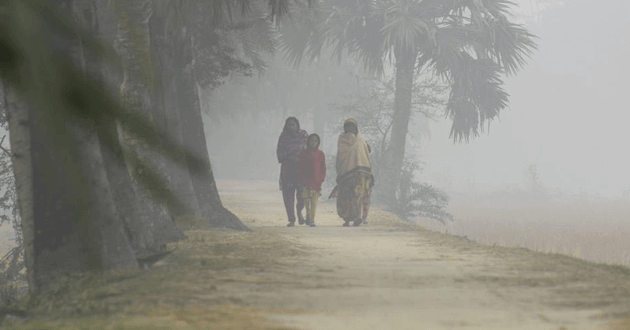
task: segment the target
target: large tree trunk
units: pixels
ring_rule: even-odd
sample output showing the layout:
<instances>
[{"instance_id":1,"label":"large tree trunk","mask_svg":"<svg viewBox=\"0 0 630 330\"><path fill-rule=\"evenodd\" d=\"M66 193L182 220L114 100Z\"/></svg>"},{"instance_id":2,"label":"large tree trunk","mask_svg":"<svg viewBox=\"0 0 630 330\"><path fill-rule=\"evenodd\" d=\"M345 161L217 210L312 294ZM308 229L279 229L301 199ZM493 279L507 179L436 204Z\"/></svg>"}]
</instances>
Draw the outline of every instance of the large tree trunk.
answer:
<instances>
[{"instance_id":1,"label":"large tree trunk","mask_svg":"<svg viewBox=\"0 0 630 330\"><path fill-rule=\"evenodd\" d=\"M408 52L396 51L396 70L395 93L392 133L388 149L385 154L384 167L382 170L383 175L382 179L377 178L381 184L380 193L385 199L394 197L399 183L399 178L402 168L404 159L409 120L410 120L412 91L413 87L414 68L417 57L416 52Z\"/></svg>"},{"instance_id":2,"label":"large tree trunk","mask_svg":"<svg viewBox=\"0 0 630 330\"><path fill-rule=\"evenodd\" d=\"M159 129L165 132L169 140L177 145L183 145L182 134L182 127L180 119L179 106L177 100L177 90L175 76L174 47L177 31L173 27L175 12L169 9L168 2L153 2L153 14L149 23L151 39L151 55L156 73L152 97L153 112L156 118L155 123ZM165 167L171 192L180 199L181 209L170 210L175 218L187 216L200 216L201 214L188 167L185 153L183 149L175 150L176 160L167 160Z\"/></svg>"},{"instance_id":3,"label":"large tree trunk","mask_svg":"<svg viewBox=\"0 0 630 330\"><path fill-rule=\"evenodd\" d=\"M139 0L131 2L119 2L117 8L119 19L117 38L118 50L123 62L123 79L119 83L120 96L130 111L135 111L148 121L155 125L151 105L154 69L151 59L150 50L150 44L149 21L152 14L152 0ZM144 165L163 176L165 159L155 150L142 141L123 133L120 137L123 141L128 154L128 160L136 159L140 163L128 162L132 172L133 192L137 199L137 204L142 205L141 217L133 220L129 227L132 235L140 239L135 247L141 249L149 247L153 249L171 241L180 239L184 236L176 227L165 206L158 202L156 197L165 192L151 191L145 185L146 181ZM117 134L113 125L109 130L109 134ZM126 204L121 197L122 207L134 207ZM129 132L134 127L125 127Z\"/></svg>"},{"instance_id":4,"label":"large tree trunk","mask_svg":"<svg viewBox=\"0 0 630 330\"><path fill-rule=\"evenodd\" d=\"M59 118L60 114L51 114L29 109L9 87L7 91L7 109L9 116L13 162L20 206L25 248L25 258L28 274L29 289L34 293L59 275L90 270L138 267L134 254L124 233L123 226L116 211L104 169L94 125L90 120L71 118ZM65 127L67 131L61 131L59 127Z\"/></svg>"},{"instance_id":5,"label":"large tree trunk","mask_svg":"<svg viewBox=\"0 0 630 330\"><path fill-rule=\"evenodd\" d=\"M101 138L101 146L110 184L115 192L113 196L118 211L125 225L126 233L137 258L142 259L160 252L165 244L179 240L185 237L172 220L155 206L155 202L148 200L148 196L144 195L144 199L140 199L133 181L125 162L124 151L120 143L117 124L111 117L101 118L98 128L98 133ZM92 18L92 30L98 33L105 42L112 43L118 36L118 21L113 13L107 8L107 4L97 0L94 4L96 13ZM104 69L96 59L86 61L94 66L94 76L107 76L110 83L121 79L116 79L116 74L109 69ZM142 98L137 102L142 104L146 100ZM114 94L116 88L111 88ZM119 82L112 85L120 85ZM138 33L143 31L139 28ZM127 15L134 14L128 12Z\"/></svg>"},{"instance_id":6,"label":"large tree trunk","mask_svg":"<svg viewBox=\"0 0 630 330\"><path fill-rule=\"evenodd\" d=\"M59 275L90 270L96 270L138 267L136 260L115 207L108 181L105 174L99 141L92 119L79 118L62 111L55 112L32 108L20 101L14 89L7 88L7 110L10 120L11 144L25 240L25 255L30 291L35 293ZM72 90L73 78L69 76L58 81L47 81L43 78L29 80L31 90L37 100L42 99L50 84L68 84L63 90ZM78 40L73 40L61 48L66 51L71 50L75 60L80 60L82 51ZM56 68L30 66L29 70L42 70L34 76L45 77ZM60 6L70 12L74 2L58 1ZM68 72L56 72L63 75Z\"/></svg>"},{"instance_id":7,"label":"large tree trunk","mask_svg":"<svg viewBox=\"0 0 630 330\"><path fill-rule=\"evenodd\" d=\"M211 228L229 228L239 230L249 230L239 219L222 205L213 175L210 163L203 124L197 86L193 71L192 41L184 23L177 31L177 42L175 43L176 82L179 110L181 120L183 144L188 147L196 161L189 158L188 164L195 194L199 203L201 214Z\"/></svg>"}]
</instances>

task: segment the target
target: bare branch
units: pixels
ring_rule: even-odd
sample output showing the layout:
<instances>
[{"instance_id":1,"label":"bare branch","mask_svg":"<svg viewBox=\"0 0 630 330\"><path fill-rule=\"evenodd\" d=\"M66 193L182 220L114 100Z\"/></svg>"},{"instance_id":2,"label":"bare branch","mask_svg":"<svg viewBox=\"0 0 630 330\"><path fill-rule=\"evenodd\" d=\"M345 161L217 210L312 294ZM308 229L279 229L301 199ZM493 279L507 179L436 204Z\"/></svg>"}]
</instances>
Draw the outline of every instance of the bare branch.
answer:
<instances>
[{"instance_id":1,"label":"bare branch","mask_svg":"<svg viewBox=\"0 0 630 330\"><path fill-rule=\"evenodd\" d=\"M10 151L6 149L3 147L2 146L3 142L6 137L6 135L4 135L0 141L0 149L6 153L10 158L11 156L11 155Z\"/></svg>"}]
</instances>

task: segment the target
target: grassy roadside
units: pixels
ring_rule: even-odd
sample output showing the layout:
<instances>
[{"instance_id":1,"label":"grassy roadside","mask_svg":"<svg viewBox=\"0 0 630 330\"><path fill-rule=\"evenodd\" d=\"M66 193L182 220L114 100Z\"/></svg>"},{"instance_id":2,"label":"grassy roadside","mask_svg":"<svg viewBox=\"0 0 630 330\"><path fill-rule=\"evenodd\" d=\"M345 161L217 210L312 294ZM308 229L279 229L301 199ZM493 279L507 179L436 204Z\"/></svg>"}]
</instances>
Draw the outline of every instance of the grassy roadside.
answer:
<instances>
[{"instance_id":1,"label":"grassy roadside","mask_svg":"<svg viewBox=\"0 0 630 330\"><path fill-rule=\"evenodd\" d=\"M6 318L0 326L15 329L88 329L252 329L257 330L286 329L267 322L261 314L270 312L289 313L293 311L281 311L265 310L248 305L247 301L229 295L230 283L263 281L259 275L269 269L281 267L278 259L295 253L283 239L273 233L263 232L244 233L231 231L190 230L185 232L188 239L168 246L175 251L148 270L111 271L99 274L85 274L60 278L39 296L21 300L15 307L28 310L30 316L26 319Z\"/></svg>"}]
</instances>

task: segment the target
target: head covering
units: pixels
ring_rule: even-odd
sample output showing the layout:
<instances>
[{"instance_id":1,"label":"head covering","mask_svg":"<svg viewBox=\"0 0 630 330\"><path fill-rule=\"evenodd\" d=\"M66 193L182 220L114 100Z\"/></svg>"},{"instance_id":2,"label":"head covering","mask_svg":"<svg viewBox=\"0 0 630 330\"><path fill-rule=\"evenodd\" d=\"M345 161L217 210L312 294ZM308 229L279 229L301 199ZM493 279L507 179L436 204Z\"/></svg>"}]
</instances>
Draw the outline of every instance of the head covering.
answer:
<instances>
[{"instance_id":1,"label":"head covering","mask_svg":"<svg viewBox=\"0 0 630 330\"><path fill-rule=\"evenodd\" d=\"M288 125L290 121L293 121L297 126L297 131L300 131L300 125L299 121L296 117L290 116L292 117L288 117L285 121L285 124L283 128L283 133L286 132L288 133Z\"/></svg>"},{"instance_id":2,"label":"head covering","mask_svg":"<svg viewBox=\"0 0 630 330\"><path fill-rule=\"evenodd\" d=\"M356 134L358 134L358 125L356 120L352 118L349 118L344 121L344 133L345 131L347 126L348 126L352 125L354 129L353 132Z\"/></svg>"},{"instance_id":3,"label":"head covering","mask_svg":"<svg viewBox=\"0 0 630 330\"><path fill-rule=\"evenodd\" d=\"M306 149L307 139L308 135L306 131L299 128L299 121L294 117L288 117L285 122L283 130L279 138L277 149L277 157L279 162L281 163L291 156L297 156L301 150ZM289 132L288 127L288 123L293 120L298 126L297 132L293 133Z\"/></svg>"},{"instance_id":4,"label":"head covering","mask_svg":"<svg viewBox=\"0 0 630 330\"><path fill-rule=\"evenodd\" d=\"M321 142L321 140L318 134L314 133L312 134L310 134L307 139L307 149L308 147L308 141L313 137L317 138L317 144L315 148L315 150L317 150Z\"/></svg>"},{"instance_id":5,"label":"head covering","mask_svg":"<svg viewBox=\"0 0 630 330\"><path fill-rule=\"evenodd\" d=\"M368 145L362 134L358 133L344 132L339 136L336 162L337 178L338 183L346 174L356 170L364 170L371 173L371 164L369 156L369 150Z\"/></svg>"}]
</instances>

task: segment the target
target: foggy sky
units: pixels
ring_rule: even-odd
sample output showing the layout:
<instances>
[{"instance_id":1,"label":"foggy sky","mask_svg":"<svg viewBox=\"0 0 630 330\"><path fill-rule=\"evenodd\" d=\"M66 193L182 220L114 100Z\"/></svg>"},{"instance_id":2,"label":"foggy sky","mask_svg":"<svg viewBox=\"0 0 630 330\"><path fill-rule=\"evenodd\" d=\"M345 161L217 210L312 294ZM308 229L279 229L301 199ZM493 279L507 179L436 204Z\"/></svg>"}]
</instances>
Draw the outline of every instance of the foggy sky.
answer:
<instances>
[{"instance_id":1,"label":"foggy sky","mask_svg":"<svg viewBox=\"0 0 630 330\"><path fill-rule=\"evenodd\" d=\"M538 6L530 0L519 0L518 18L537 36L539 48L527 66L516 75L506 80L506 89L510 95L510 107L502 112L499 120L495 120L490 127L490 134L484 133L467 144L455 144L449 139L450 119L431 124L433 137L417 150L426 164L422 178L446 189L466 189L473 186L479 189L495 189L524 184L523 169L532 164L537 166L542 184L551 189L598 191L604 196L613 196L630 187L630 137L628 133L630 85L629 81L630 37L630 5L624 0L586 1L539 1Z\"/></svg>"}]
</instances>

